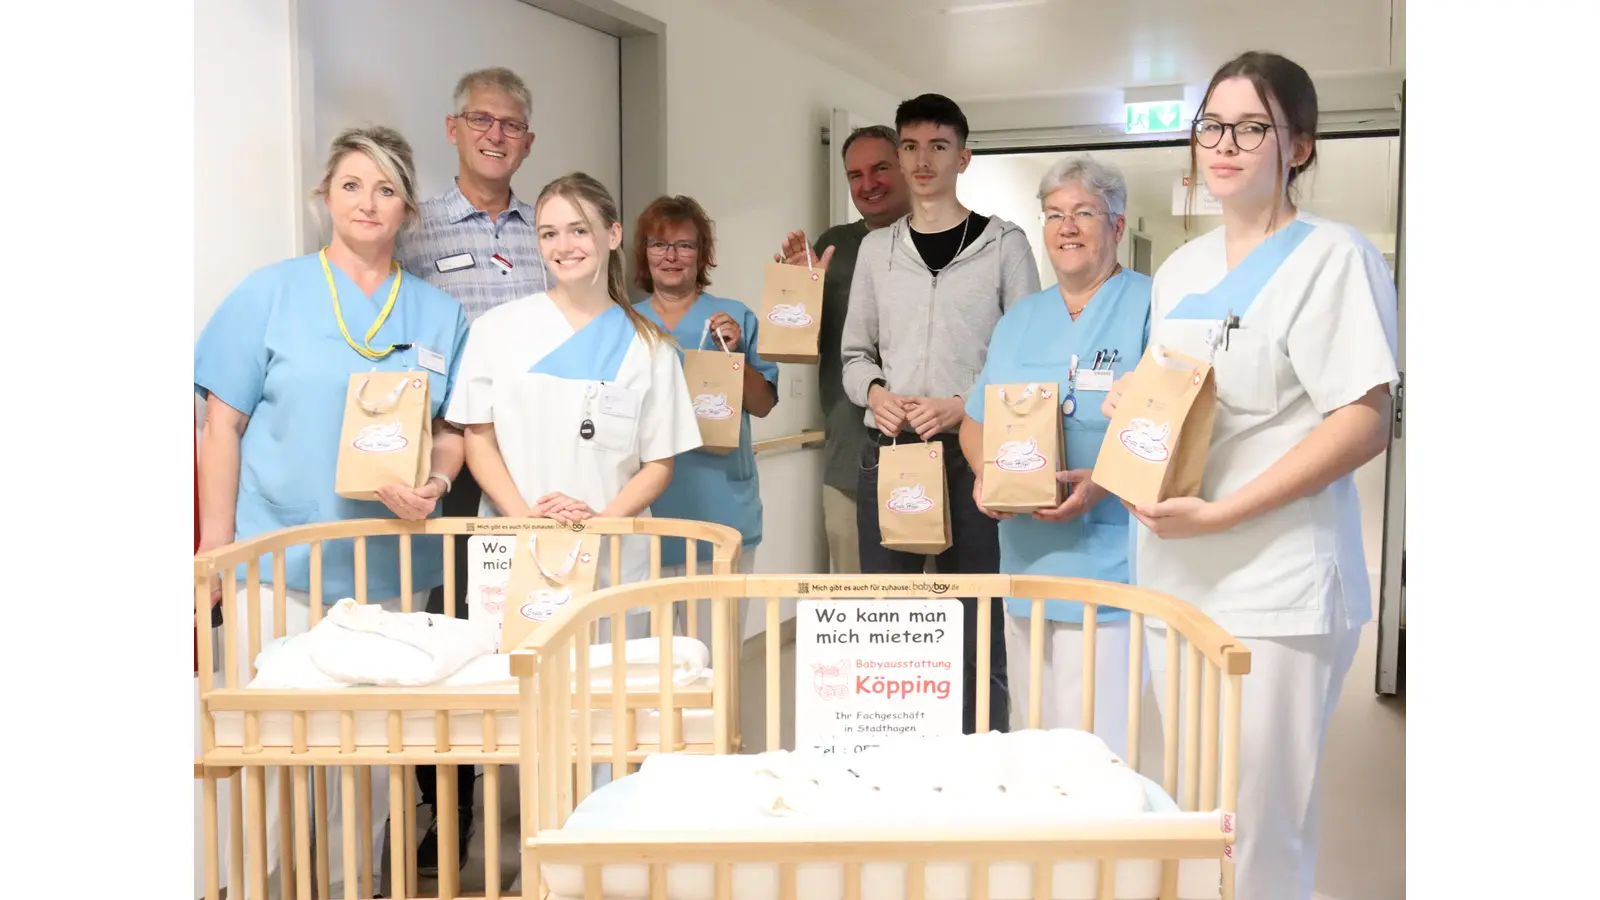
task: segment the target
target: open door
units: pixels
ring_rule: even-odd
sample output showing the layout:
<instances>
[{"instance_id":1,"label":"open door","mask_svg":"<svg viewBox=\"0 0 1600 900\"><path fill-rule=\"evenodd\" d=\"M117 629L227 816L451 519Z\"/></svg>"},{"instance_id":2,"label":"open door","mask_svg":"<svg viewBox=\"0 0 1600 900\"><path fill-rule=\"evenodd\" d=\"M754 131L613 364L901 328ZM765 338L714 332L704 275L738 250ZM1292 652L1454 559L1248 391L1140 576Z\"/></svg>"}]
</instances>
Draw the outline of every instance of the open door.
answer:
<instances>
[{"instance_id":1,"label":"open door","mask_svg":"<svg viewBox=\"0 0 1600 900\"><path fill-rule=\"evenodd\" d=\"M851 198L848 180L843 169L841 154L844 143L854 129L875 124L872 120L848 110L835 108L831 114L828 145L829 159L828 165L829 179L829 226L847 224L861 218Z\"/></svg>"},{"instance_id":2,"label":"open door","mask_svg":"<svg viewBox=\"0 0 1600 900\"><path fill-rule=\"evenodd\" d=\"M1398 299L1398 365L1400 380L1393 406L1393 417L1387 460L1382 563L1378 620L1377 664L1375 688L1379 695L1404 695L1405 595L1405 442L1406 370L1405 237L1404 205L1405 185L1405 87L1403 81L1401 95L1401 123L1399 141L1399 176L1394 264Z\"/></svg>"}]
</instances>

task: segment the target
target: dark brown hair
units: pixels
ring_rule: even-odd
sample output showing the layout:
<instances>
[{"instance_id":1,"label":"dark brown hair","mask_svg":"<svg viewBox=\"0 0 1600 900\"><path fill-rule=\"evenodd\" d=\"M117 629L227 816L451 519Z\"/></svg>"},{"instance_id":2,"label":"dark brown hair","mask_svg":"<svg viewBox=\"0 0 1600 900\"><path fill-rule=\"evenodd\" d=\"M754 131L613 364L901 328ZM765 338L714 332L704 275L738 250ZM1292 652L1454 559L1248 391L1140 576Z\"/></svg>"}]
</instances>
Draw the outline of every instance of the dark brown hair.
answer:
<instances>
[{"instance_id":1,"label":"dark brown hair","mask_svg":"<svg viewBox=\"0 0 1600 900\"><path fill-rule=\"evenodd\" d=\"M646 293L654 291L647 250L650 237L661 237L667 226L687 223L695 227L697 248L695 283L702 290L710 285L709 269L715 267L714 224L699 203L687 195L658 197L639 215L634 234L634 253L635 281Z\"/></svg>"},{"instance_id":2,"label":"dark brown hair","mask_svg":"<svg viewBox=\"0 0 1600 900\"><path fill-rule=\"evenodd\" d=\"M1298 177L1314 165L1316 158L1315 141L1319 113L1317 93L1313 81L1305 69L1283 56L1271 52L1251 51L1242 54L1220 67L1210 81L1191 129L1190 152L1191 161L1190 186L1185 215L1186 230L1190 219L1195 187L1200 184L1197 160L1197 145L1194 132L1214 91L1221 82L1237 77L1246 79L1253 85L1273 127L1273 138L1283 143L1307 137L1313 140L1311 153L1304 162L1284 173L1281 154L1277 158L1276 186L1279 193L1292 189ZM1273 101L1277 103L1287 121L1278 123L1272 111Z\"/></svg>"},{"instance_id":3,"label":"dark brown hair","mask_svg":"<svg viewBox=\"0 0 1600 900\"><path fill-rule=\"evenodd\" d=\"M572 204L589 227L598 247L611 227L621 221L615 201L601 183L585 173L576 172L553 180L542 189L534 204L536 212L552 197L560 196ZM652 322L637 311L627 297L621 252L611 251L608 255L608 293L612 301L621 307L632 323L638 335L652 348L664 338L664 333ZM599 215L601 222L590 221L590 209Z\"/></svg>"}]
</instances>

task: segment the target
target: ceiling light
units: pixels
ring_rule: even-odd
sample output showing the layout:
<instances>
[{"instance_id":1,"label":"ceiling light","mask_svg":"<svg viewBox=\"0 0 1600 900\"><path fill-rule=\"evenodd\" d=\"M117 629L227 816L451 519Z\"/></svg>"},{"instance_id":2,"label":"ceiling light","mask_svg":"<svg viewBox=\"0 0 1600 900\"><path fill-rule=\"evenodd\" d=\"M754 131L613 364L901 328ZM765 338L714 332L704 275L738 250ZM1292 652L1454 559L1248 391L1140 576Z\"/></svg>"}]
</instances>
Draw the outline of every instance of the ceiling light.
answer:
<instances>
[{"instance_id":1,"label":"ceiling light","mask_svg":"<svg viewBox=\"0 0 1600 900\"><path fill-rule=\"evenodd\" d=\"M941 14L952 15L995 11L1007 9L1044 6L1049 0L996 0L996 2L984 2L960 6L941 8Z\"/></svg>"}]
</instances>

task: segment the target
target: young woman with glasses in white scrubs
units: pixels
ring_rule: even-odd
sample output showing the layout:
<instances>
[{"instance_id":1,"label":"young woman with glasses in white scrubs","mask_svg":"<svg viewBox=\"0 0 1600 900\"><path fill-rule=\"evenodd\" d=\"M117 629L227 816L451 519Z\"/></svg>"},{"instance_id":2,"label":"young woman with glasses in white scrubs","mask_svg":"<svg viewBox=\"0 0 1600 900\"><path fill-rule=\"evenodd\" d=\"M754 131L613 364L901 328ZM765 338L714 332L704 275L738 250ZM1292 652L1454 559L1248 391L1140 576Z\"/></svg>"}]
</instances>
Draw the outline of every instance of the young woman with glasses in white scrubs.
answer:
<instances>
[{"instance_id":1,"label":"young woman with glasses in white scrubs","mask_svg":"<svg viewBox=\"0 0 1600 900\"><path fill-rule=\"evenodd\" d=\"M1236 889L1239 900L1308 900L1316 870L1318 774L1326 728L1372 605L1353 471L1386 449L1391 388L1396 384L1397 304L1393 278L1375 245L1352 228L1306 213L1296 205L1294 185L1314 163L1318 97L1303 68L1274 53L1246 53L1222 67L1211 80L1191 136L1192 169L1221 203L1223 225L1176 250L1155 275L1152 294L1152 353L1166 347L1213 363L1218 393L1214 428L1200 495L1131 508L1138 523L1136 582L1192 603L1249 646L1253 667L1243 682ZM1160 631L1149 645L1152 668L1166 666ZM1122 382L1106 398L1107 413L1116 408Z\"/></svg>"}]
</instances>

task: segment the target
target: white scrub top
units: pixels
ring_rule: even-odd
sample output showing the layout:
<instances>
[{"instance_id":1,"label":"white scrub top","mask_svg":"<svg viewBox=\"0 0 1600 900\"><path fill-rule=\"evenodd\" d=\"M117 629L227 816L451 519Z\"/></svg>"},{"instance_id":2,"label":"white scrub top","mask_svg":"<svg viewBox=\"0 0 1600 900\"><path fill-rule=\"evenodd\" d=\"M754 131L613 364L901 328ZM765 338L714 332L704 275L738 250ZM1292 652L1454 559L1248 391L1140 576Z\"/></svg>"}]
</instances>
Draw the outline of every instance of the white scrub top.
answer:
<instances>
[{"instance_id":1,"label":"white scrub top","mask_svg":"<svg viewBox=\"0 0 1600 900\"><path fill-rule=\"evenodd\" d=\"M1230 496L1272 466L1337 409L1358 400L1375 386L1397 384L1397 300L1393 278L1377 249L1354 229L1301 212L1295 221L1271 236L1230 272L1221 227L1177 249L1155 275L1152 295L1153 343L1213 362L1219 401L1200 496L1211 502ZM1221 533L1195 538L1164 540L1139 527L1135 557L1137 583L1193 603L1231 633L1250 638L1324 634L1371 620L1371 590L1362 541L1360 511L1353 475L1346 475L1322 490ZM1211 354L1230 312L1239 322Z\"/></svg>"},{"instance_id":2,"label":"white scrub top","mask_svg":"<svg viewBox=\"0 0 1600 900\"><path fill-rule=\"evenodd\" d=\"M524 501L531 505L550 492L562 492L598 512L612 502L645 462L668 459L702 445L678 355L666 341L650 348L621 307L612 307L575 332L547 294L542 292L495 307L478 319L470 330L446 419L461 425L492 423L501 455ZM648 577L648 541L631 537L623 540L623 582L634 582ZM609 584L609 540L600 560L600 585ZM486 494L480 504L480 516L493 517L497 512ZM592 422L593 436L582 437L583 423Z\"/></svg>"}]
</instances>

